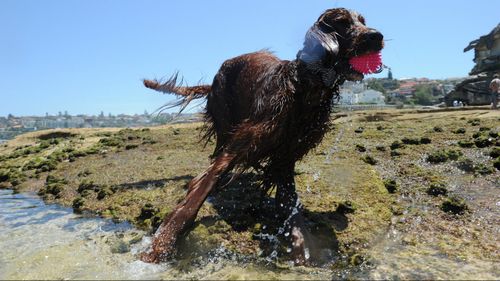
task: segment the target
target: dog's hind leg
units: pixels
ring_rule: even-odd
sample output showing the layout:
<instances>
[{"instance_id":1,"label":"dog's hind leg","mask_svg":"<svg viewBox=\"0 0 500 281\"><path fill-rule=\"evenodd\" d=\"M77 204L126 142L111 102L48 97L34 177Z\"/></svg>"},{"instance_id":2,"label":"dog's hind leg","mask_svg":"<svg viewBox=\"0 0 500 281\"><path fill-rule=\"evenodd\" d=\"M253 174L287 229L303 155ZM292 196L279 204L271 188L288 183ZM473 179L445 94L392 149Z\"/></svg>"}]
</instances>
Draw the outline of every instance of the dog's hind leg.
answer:
<instances>
[{"instance_id":1,"label":"dog's hind leg","mask_svg":"<svg viewBox=\"0 0 500 281\"><path fill-rule=\"evenodd\" d=\"M166 217L154 235L152 245L152 251L141 254L141 260L148 262L152 262L157 263L171 256L175 251L175 246L178 236L184 232L194 221L201 206L209 194L216 185L221 175L228 171L232 168L233 164L234 155L226 153L221 153L212 163L207 170L192 180L188 185L188 193L183 201L177 205L173 211Z\"/></svg>"},{"instance_id":2,"label":"dog's hind leg","mask_svg":"<svg viewBox=\"0 0 500 281\"><path fill-rule=\"evenodd\" d=\"M276 207L283 223L281 231L285 238L291 242L291 254L295 265L302 265L306 263L308 258L306 252L305 241L303 233L304 229L304 223L301 211L301 205L295 189L294 172L293 164L291 167L278 172L274 171L273 176L273 182L277 185L276 198Z\"/></svg>"}]
</instances>

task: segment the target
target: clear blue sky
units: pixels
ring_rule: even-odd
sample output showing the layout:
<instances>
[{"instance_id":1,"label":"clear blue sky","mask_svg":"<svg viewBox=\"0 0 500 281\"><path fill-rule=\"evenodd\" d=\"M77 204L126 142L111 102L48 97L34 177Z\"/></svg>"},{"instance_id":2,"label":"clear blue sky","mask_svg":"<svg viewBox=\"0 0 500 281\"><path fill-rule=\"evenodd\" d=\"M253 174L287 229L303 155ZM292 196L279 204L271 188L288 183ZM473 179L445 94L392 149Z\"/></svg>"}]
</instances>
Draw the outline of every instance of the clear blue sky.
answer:
<instances>
[{"instance_id":1,"label":"clear blue sky","mask_svg":"<svg viewBox=\"0 0 500 281\"><path fill-rule=\"evenodd\" d=\"M440 78L465 76L472 67L473 52L463 53L463 48L472 40L491 31L500 21L500 0L467 0L361 1L269 0L235 1L180 0L176 1L80 0L0 0L0 115L43 115L47 112L51 114L67 110L70 114L127 113L151 112L172 98L144 88L141 83L142 78L163 78L178 70L189 84L197 84L199 80L209 83L224 60L240 54L268 48L284 59L293 59L301 47L305 32L326 8L344 7L356 10L365 16L367 24L380 30L388 41L383 52L384 63L392 67L395 78L418 77Z\"/></svg>"}]
</instances>

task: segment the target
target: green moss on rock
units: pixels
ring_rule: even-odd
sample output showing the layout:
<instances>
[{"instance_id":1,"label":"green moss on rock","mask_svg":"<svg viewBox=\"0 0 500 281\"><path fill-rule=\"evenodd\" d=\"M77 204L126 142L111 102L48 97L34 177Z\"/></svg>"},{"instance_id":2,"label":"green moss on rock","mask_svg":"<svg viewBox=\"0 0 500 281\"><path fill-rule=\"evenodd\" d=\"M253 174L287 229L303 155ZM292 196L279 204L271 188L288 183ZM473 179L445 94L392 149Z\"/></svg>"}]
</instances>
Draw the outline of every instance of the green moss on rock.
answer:
<instances>
[{"instance_id":1,"label":"green moss on rock","mask_svg":"<svg viewBox=\"0 0 500 281\"><path fill-rule=\"evenodd\" d=\"M82 193L83 191L88 190L95 191L98 186L92 181L90 180L85 179L80 182L80 183L77 190L78 193Z\"/></svg>"},{"instance_id":2,"label":"green moss on rock","mask_svg":"<svg viewBox=\"0 0 500 281\"><path fill-rule=\"evenodd\" d=\"M474 142L467 140L460 140L459 142L458 140L458 145L463 148L470 148L474 146Z\"/></svg>"},{"instance_id":3,"label":"green moss on rock","mask_svg":"<svg viewBox=\"0 0 500 281\"><path fill-rule=\"evenodd\" d=\"M482 136L477 138L476 138L474 142L475 144L478 148L482 148L487 147L493 145L493 143L492 139L487 137Z\"/></svg>"},{"instance_id":4,"label":"green moss on rock","mask_svg":"<svg viewBox=\"0 0 500 281\"><path fill-rule=\"evenodd\" d=\"M72 203L73 211L76 213L81 213L83 212L83 208L85 204L85 199L81 197L78 197L74 199Z\"/></svg>"},{"instance_id":5,"label":"green moss on rock","mask_svg":"<svg viewBox=\"0 0 500 281\"><path fill-rule=\"evenodd\" d=\"M416 138L413 138L405 137L400 141L404 144L411 145L419 145L420 143L420 139Z\"/></svg>"},{"instance_id":6,"label":"green moss on rock","mask_svg":"<svg viewBox=\"0 0 500 281\"><path fill-rule=\"evenodd\" d=\"M339 204L336 209L336 212L343 214L355 213L356 208L351 201L345 201L340 203Z\"/></svg>"},{"instance_id":7,"label":"green moss on rock","mask_svg":"<svg viewBox=\"0 0 500 281\"><path fill-rule=\"evenodd\" d=\"M390 146L391 150L395 150L398 149L403 148L405 147L403 143L400 141L394 141Z\"/></svg>"},{"instance_id":8,"label":"green moss on rock","mask_svg":"<svg viewBox=\"0 0 500 281\"><path fill-rule=\"evenodd\" d=\"M493 162L493 166L498 170L500 170L500 158L498 158Z\"/></svg>"},{"instance_id":9,"label":"green moss on rock","mask_svg":"<svg viewBox=\"0 0 500 281\"><path fill-rule=\"evenodd\" d=\"M372 165L376 165L378 162L374 157L370 155L367 155L362 158L362 160L366 163Z\"/></svg>"},{"instance_id":10,"label":"green moss on rock","mask_svg":"<svg viewBox=\"0 0 500 281\"><path fill-rule=\"evenodd\" d=\"M395 179L387 179L385 180L384 181L384 185L389 193L396 193L398 191L399 187L399 186Z\"/></svg>"},{"instance_id":11,"label":"green moss on rock","mask_svg":"<svg viewBox=\"0 0 500 281\"><path fill-rule=\"evenodd\" d=\"M448 191L445 184L441 183L433 183L430 185L431 186L427 188L426 193L432 196L443 196L447 194L448 192Z\"/></svg>"},{"instance_id":12,"label":"green moss on rock","mask_svg":"<svg viewBox=\"0 0 500 281\"><path fill-rule=\"evenodd\" d=\"M101 200L113 194L114 194L114 192L112 188L108 186L101 186L103 187L99 187L97 194L97 199L100 200Z\"/></svg>"},{"instance_id":13,"label":"green moss on rock","mask_svg":"<svg viewBox=\"0 0 500 281\"><path fill-rule=\"evenodd\" d=\"M474 172L475 168L474 162L470 159L466 158L465 159L461 159L461 160L457 162L457 168L458 168L463 171L471 173Z\"/></svg>"},{"instance_id":14,"label":"green moss on rock","mask_svg":"<svg viewBox=\"0 0 500 281\"><path fill-rule=\"evenodd\" d=\"M356 150L360 152L366 152L366 150L365 146L358 144L356 144Z\"/></svg>"},{"instance_id":15,"label":"green moss on rock","mask_svg":"<svg viewBox=\"0 0 500 281\"><path fill-rule=\"evenodd\" d=\"M497 158L500 157L500 147L495 147L490 151L489 156L493 158Z\"/></svg>"},{"instance_id":16,"label":"green moss on rock","mask_svg":"<svg viewBox=\"0 0 500 281\"><path fill-rule=\"evenodd\" d=\"M467 205L464 200L455 196L453 197L448 198L442 203L441 208L444 212L451 213L457 215L462 215L469 210Z\"/></svg>"},{"instance_id":17,"label":"green moss on rock","mask_svg":"<svg viewBox=\"0 0 500 281\"><path fill-rule=\"evenodd\" d=\"M475 172L481 175L485 175L492 174L495 172L494 168L486 165L482 163L479 163L475 168Z\"/></svg>"},{"instance_id":18,"label":"green moss on rock","mask_svg":"<svg viewBox=\"0 0 500 281\"><path fill-rule=\"evenodd\" d=\"M420 144L429 144L433 141L428 137L421 137L420 140Z\"/></svg>"},{"instance_id":19,"label":"green moss on rock","mask_svg":"<svg viewBox=\"0 0 500 281\"><path fill-rule=\"evenodd\" d=\"M441 163L445 162L449 160L457 160L462 154L460 151L452 149L448 150L442 149L433 152L427 156L427 160L428 162L436 164L437 163Z\"/></svg>"}]
</instances>

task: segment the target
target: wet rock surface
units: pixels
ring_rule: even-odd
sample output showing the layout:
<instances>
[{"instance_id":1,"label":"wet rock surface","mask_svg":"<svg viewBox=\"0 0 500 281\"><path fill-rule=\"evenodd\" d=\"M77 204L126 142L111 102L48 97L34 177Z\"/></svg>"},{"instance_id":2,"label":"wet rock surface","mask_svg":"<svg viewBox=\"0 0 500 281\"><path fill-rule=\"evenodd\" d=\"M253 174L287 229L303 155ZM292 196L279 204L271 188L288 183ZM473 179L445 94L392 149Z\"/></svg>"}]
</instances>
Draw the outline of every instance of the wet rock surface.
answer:
<instances>
[{"instance_id":1,"label":"wet rock surface","mask_svg":"<svg viewBox=\"0 0 500 281\"><path fill-rule=\"evenodd\" d=\"M498 137L500 113L487 110L449 111L387 111L382 119L369 118L377 112L360 112L344 114L334 122L334 128L319 146L297 165L295 178L306 221L310 262L307 268L291 267L282 226L277 223L273 191L264 195L260 188L264 179L253 170L217 189L203 206L192 228L179 242L177 257L162 270L170 278L303 278L318 279L341 278L478 278L498 277L499 242L494 225L499 225L499 205ZM138 228L150 233L158 226L162 219L184 196L186 183L206 167L212 144L203 150L197 142L200 125L179 125L141 130L75 130L62 134L41 133L21 136L0 149L0 178L2 186L20 192L27 191L38 192L46 202L72 207L76 213L110 219L116 222L128 221ZM134 260L139 247L147 247L147 237L133 238L114 234L102 239L109 253ZM200 268L210 268L210 274Z\"/></svg>"}]
</instances>

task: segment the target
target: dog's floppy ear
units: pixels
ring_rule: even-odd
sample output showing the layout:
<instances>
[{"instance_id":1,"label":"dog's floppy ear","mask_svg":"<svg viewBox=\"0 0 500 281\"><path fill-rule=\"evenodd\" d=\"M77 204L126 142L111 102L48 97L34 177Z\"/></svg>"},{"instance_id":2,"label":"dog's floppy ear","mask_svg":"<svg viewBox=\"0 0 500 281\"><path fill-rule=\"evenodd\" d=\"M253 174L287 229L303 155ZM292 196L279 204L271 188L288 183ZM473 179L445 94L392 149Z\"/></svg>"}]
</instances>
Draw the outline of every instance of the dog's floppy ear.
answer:
<instances>
[{"instance_id":1,"label":"dog's floppy ear","mask_svg":"<svg viewBox=\"0 0 500 281\"><path fill-rule=\"evenodd\" d=\"M327 54L331 56L335 56L339 51L339 47L337 39L332 33L328 33L324 32L320 26L320 22L318 21L310 28L305 37L304 46L299 55L299 59L308 63L322 60Z\"/></svg>"}]
</instances>

